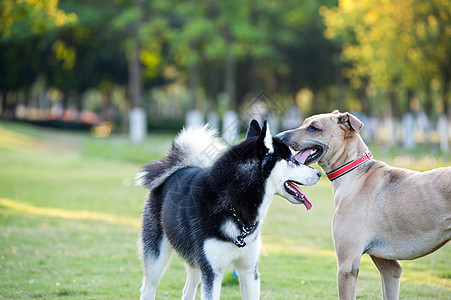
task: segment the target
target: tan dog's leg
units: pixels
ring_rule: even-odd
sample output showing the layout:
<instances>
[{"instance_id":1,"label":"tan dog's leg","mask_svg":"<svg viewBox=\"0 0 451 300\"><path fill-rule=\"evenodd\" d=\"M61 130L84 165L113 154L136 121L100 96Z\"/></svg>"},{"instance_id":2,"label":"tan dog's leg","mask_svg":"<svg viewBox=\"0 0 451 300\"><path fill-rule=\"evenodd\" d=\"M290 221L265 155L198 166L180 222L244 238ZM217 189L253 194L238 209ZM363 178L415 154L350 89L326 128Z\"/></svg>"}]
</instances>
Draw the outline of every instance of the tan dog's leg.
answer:
<instances>
[{"instance_id":1,"label":"tan dog's leg","mask_svg":"<svg viewBox=\"0 0 451 300\"><path fill-rule=\"evenodd\" d=\"M339 231L334 227L334 242L337 259L338 271L337 276L338 282L338 292L340 300L352 300L356 298L356 291L361 257L363 252L363 242L359 242L363 239L352 240L351 236L356 236L357 234L346 235L342 234L336 235ZM337 239L336 236L344 236L345 238L341 239Z\"/></svg>"},{"instance_id":2,"label":"tan dog's leg","mask_svg":"<svg viewBox=\"0 0 451 300\"><path fill-rule=\"evenodd\" d=\"M343 259L338 258L338 289L339 299L344 300L351 300L356 298L356 290L361 256L357 255L354 259Z\"/></svg>"},{"instance_id":3,"label":"tan dog's leg","mask_svg":"<svg viewBox=\"0 0 451 300\"><path fill-rule=\"evenodd\" d=\"M365 206L357 207L350 212L344 208L348 207L344 199L336 209L334 214L332 230L335 250L337 259L338 271L337 275L339 300L352 300L356 298L356 291L361 257L365 250L366 238L366 228L364 225L356 226L356 224L365 224L364 215ZM355 197L349 197L352 199Z\"/></svg>"},{"instance_id":4,"label":"tan dog's leg","mask_svg":"<svg viewBox=\"0 0 451 300\"><path fill-rule=\"evenodd\" d=\"M397 300L399 295L400 282L400 278L402 270L402 266L398 261L394 260L389 260L371 256L371 258L376 266L380 273L381 281L382 285L383 297L384 300Z\"/></svg>"}]
</instances>

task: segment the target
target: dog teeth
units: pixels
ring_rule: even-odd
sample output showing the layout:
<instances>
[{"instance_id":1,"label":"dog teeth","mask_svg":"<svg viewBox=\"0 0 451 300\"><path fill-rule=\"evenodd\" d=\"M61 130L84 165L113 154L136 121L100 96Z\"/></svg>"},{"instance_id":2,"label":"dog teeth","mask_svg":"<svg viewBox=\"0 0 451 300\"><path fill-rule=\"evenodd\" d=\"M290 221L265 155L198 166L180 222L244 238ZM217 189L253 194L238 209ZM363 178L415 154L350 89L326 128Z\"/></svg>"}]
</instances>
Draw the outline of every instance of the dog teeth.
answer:
<instances>
[{"instance_id":1,"label":"dog teeth","mask_svg":"<svg viewBox=\"0 0 451 300\"><path fill-rule=\"evenodd\" d=\"M303 195L298 193L295 189L291 188L291 187L286 181L285 184L284 184L286 188L293 192L295 197L298 198L299 198L303 199L304 197Z\"/></svg>"}]
</instances>

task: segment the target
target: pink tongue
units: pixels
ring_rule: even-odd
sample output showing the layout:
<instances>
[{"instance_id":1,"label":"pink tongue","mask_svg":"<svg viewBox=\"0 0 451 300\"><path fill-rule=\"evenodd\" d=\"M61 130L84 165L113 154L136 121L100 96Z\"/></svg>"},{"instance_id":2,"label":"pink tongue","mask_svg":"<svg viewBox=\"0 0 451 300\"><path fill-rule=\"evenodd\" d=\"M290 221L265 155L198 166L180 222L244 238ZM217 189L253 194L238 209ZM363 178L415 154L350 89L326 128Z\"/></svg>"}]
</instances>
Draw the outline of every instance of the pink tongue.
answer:
<instances>
[{"instance_id":1,"label":"pink tongue","mask_svg":"<svg viewBox=\"0 0 451 300\"><path fill-rule=\"evenodd\" d=\"M297 185L290 181L287 181L288 185L299 194L302 195L303 204L306 206L307 210L310 210L312 208L312 204L311 203L308 199L305 193L302 192L302 191Z\"/></svg>"},{"instance_id":2,"label":"pink tongue","mask_svg":"<svg viewBox=\"0 0 451 300\"><path fill-rule=\"evenodd\" d=\"M302 151L301 151L295 155L295 160L300 163L303 164L304 164L307 158L311 153L313 149L311 148L307 149L306 149Z\"/></svg>"}]
</instances>

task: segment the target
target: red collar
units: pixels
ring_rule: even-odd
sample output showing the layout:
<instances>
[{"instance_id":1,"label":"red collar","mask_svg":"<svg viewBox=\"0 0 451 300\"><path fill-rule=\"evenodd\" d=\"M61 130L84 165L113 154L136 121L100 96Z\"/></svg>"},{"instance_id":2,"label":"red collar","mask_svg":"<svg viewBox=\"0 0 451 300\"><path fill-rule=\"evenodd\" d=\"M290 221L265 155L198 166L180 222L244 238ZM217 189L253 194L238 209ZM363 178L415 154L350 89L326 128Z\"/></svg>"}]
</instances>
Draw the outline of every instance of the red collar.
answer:
<instances>
[{"instance_id":1,"label":"red collar","mask_svg":"<svg viewBox=\"0 0 451 300\"><path fill-rule=\"evenodd\" d=\"M327 173L327 176L330 181L332 181L351 171L361 164L370 159L372 159L373 156L371 152L369 152L365 154L365 155L358 159L354 161L349 162L335 170L331 172Z\"/></svg>"}]
</instances>

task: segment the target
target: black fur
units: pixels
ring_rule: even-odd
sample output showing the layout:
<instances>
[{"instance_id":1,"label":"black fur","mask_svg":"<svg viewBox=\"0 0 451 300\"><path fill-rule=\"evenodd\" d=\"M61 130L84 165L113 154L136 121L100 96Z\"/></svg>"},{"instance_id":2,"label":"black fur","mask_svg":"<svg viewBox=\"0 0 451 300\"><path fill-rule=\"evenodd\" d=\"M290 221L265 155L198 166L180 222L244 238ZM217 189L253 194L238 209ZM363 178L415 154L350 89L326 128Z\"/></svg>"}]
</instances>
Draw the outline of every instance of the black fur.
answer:
<instances>
[{"instance_id":1,"label":"black fur","mask_svg":"<svg viewBox=\"0 0 451 300\"><path fill-rule=\"evenodd\" d=\"M246 139L252 137L256 137L260 135L261 129L257 121L255 120L256 119L252 120L250 124L246 135Z\"/></svg>"},{"instance_id":2,"label":"black fur","mask_svg":"<svg viewBox=\"0 0 451 300\"><path fill-rule=\"evenodd\" d=\"M144 166L143 171L147 174L143 177L144 183L143 181L143 186L147 186L151 185L154 181L158 179L164 171L168 169L177 165L181 161L181 157L185 154L182 148L181 150L177 144L173 144L167 156L159 160L154 161Z\"/></svg>"}]
</instances>

